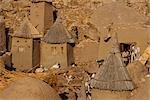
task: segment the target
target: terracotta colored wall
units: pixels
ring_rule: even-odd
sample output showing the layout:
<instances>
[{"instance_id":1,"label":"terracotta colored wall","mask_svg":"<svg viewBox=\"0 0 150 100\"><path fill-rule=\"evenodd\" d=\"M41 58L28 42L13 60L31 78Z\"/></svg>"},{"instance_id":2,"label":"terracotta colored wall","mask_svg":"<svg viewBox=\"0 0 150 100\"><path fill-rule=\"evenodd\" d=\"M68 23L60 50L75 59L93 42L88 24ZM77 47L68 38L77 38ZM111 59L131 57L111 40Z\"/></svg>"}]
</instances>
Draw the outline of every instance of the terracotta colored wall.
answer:
<instances>
[{"instance_id":1,"label":"terracotta colored wall","mask_svg":"<svg viewBox=\"0 0 150 100\"><path fill-rule=\"evenodd\" d=\"M13 37L12 40L12 50L11 48L12 56L12 60L13 66L17 68L19 70L24 70L28 69L32 67L32 39L28 39Z\"/></svg>"},{"instance_id":2,"label":"terracotta colored wall","mask_svg":"<svg viewBox=\"0 0 150 100\"><path fill-rule=\"evenodd\" d=\"M58 62L62 65L61 66L65 67L68 66L67 55L67 44L47 44L43 42L41 44L41 65L45 67L50 67L52 66ZM62 49L63 47L63 51Z\"/></svg>"},{"instance_id":3,"label":"terracotta colored wall","mask_svg":"<svg viewBox=\"0 0 150 100\"><path fill-rule=\"evenodd\" d=\"M51 4L43 2L38 2L40 3L34 3L31 5L30 14L30 19L33 25L37 28L39 32L42 32L42 35L44 31L46 34L46 30L49 29L50 25L51 26L53 22L53 9Z\"/></svg>"}]
</instances>

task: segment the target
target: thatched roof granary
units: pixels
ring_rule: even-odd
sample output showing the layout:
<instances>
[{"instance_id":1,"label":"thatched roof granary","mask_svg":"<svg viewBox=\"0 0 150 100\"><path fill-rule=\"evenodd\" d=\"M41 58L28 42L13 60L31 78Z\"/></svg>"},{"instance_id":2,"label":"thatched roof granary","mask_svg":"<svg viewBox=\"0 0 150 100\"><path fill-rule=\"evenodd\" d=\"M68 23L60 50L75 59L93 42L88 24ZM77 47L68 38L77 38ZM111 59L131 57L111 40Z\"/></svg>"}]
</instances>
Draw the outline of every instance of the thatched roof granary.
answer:
<instances>
[{"instance_id":1,"label":"thatched roof granary","mask_svg":"<svg viewBox=\"0 0 150 100\"><path fill-rule=\"evenodd\" d=\"M61 19L57 19L53 26L50 28L48 32L44 37L43 41L47 43L53 44L57 44L70 43L74 43L74 38L73 40L71 36L65 27L63 25L60 20Z\"/></svg>"},{"instance_id":2,"label":"thatched roof granary","mask_svg":"<svg viewBox=\"0 0 150 100\"><path fill-rule=\"evenodd\" d=\"M48 32L44 37L41 43L41 65L46 67L50 67L54 65L55 64L59 63L61 66L65 67L70 66L73 62L74 64L73 48L75 42L73 38L71 36L67 30L63 25L60 19L58 17L57 20L55 22L50 28ZM47 56L48 55L50 56Z\"/></svg>"},{"instance_id":3,"label":"thatched roof granary","mask_svg":"<svg viewBox=\"0 0 150 100\"><path fill-rule=\"evenodd\" d=\"M12 54L12 63L14 67L18 70L28 70L33 68L34 67L38 67L40 64L40 39L42 36L38 31L32 24L27 17L26 17L22 23L21 24L17 31L12 35L12 46L11 50Z\"/></svg>"},{"instance_id":4,"label":"thatched roof granary","mask_svg":"<svg viewBox=\"0 0 150 100\"><path fill-rule=\"evenodd\" d=\"M129 75L127 70L124 66L123 62L122 61L119 53L110 53L110 54L107 58L104 63L100 68L97 73L95 77L92 81L92 84L91 84L93 88L102 90L106 90L121 91L125 91L132 90L134 89L134 85Z\"/></svg>"},{"instance_id":5,"label":"thatched roof granary","mask_svg":"<svg viewBox=\"0 0 150 100\"><path fill-rule=\"evenodd\" d=\"M39 80L32 78L28 77L24 77L26 78L23 78L17 81L12 84L6 89L4 91L0 93L0 100L60 100L60 98L56 91L47 84Z\"/></svg>"}]
</instances>

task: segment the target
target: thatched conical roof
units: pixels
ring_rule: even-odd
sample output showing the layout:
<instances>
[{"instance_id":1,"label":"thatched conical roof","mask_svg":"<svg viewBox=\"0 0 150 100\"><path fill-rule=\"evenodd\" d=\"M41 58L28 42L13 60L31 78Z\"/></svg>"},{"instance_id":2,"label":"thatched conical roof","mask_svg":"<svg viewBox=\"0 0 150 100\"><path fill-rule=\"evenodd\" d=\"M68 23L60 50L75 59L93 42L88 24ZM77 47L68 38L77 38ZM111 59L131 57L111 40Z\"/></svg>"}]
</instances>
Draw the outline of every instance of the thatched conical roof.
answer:
<instances>
[{"instance_id":1,"label":"thatched conical roof","mask_svg":"<svg viewBox=\"0 0 150 100\"><path fill-rule=\"evenodd\" d=\"M43 36L38 32L38 31L32 24L27 17L25 17L22 23L19 28L12 36L24 38L39 38Z\"/></svg>"},{"instance_id":2,"label":"thatched conical roof","mask_svg":"<svg viewBox=\"0 0 150 100\"><path fill-rule=\"evenodd\" d=\"M9 87L2 92L0 94L0 100L60 100L60 98L56 91L47 84L39 80L33 78L27 77L24 78L19 80L10 85Z\"/></svg>"},{"instance_id":3,"label":"thatched conical roof","mask_svg":"<svg viewBox=\"0 0 150 100\"><path fill-rule=\"evenodd\" d=\"M129 75L127 70L124 66L123 61L122 63L121 57L119 53L111 53L105 61L104 63L99 69L95 77L92 81L92 87L97 89L104 90L109 90L120 91L124 91L133 90L134 89L134 85Z\"/></svg>"},{"instance_id":4,"label":"thatched conical roof","mask_svg":"<svg viewBox=\"0 0 150 100\"><path fill-rule=\"evenodd\" d=\"M54 44L69 43L74 43L74 38L73 40L71 36L65 27L63 25L60 20L61 19L57 19L55 23L54 23L52 27L51 25L51 27L46 35L44 36L43 41L47 43Z\"/></svg>"}]
</instances>

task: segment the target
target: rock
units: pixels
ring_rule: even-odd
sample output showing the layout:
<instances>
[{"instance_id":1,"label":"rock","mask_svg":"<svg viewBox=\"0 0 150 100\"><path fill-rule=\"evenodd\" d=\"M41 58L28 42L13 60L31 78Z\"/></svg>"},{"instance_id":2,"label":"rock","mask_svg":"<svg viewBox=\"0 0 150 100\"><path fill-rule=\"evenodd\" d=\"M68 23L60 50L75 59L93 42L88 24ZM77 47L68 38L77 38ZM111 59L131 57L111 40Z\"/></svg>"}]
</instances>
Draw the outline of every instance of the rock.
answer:
<instances>
[{"instance_id":1,"label":"rock","mask_svg":"<svg viewBox=\"0 0 150 100\"><path fill-rule=\"evenodd\" d=\"M12 58L11 60L12 56L11 52L6 52L2 57L3 60L5 65L8 67L11 67L13 65L11 64Z\"/></svg>"},{"instance_id":2,"label":"rock","mask_svg":"<svg viewBox=\"0 0 150 100\"><path fill-rule=\"evenodd\" d=\"M6 73L4 61L0 58L0 76L4 75Z\"/></svg>"},{"instance_id":3,"label":"rock","mask_svg":"<svg viewBox=\"0 0 150 100\"><path fill-rule=\"evenodd\" d=\"M52 69L56 69L60 68L60 64L58 63L57 63L50 68Z\"/></svg>"},{"instance_id":4,"label":"rock","mask_svg":"<svg viewBox=\"0 0 150 100\"><path fill-rule=\"evenodd\" d=\"M69 92L68 96L68 100L77 100L76 94L72 92Z\"/></svg>"},{"instance_id":5,"label":"rock","mask_svg":"<svg viewBox=\"0 0 150 100\"><path fill-rule=\"evenodd\" d=\"M35 73L40 73L44 72L44 69L42 68L37 68L35 71Z\"/></svg>"}]
</instances>

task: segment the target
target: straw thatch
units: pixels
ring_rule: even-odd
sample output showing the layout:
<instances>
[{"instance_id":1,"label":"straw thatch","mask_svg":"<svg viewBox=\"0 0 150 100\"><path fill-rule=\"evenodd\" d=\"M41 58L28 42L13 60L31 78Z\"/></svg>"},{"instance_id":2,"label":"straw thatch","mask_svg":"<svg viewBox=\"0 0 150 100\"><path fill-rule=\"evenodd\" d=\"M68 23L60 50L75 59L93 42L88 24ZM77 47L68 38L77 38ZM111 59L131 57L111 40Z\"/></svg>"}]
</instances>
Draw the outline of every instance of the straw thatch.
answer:
<instances>
[{"instance_id":1,"label":"straw thatch","mask_svg":"<svg viewBox=\"0 0 150 100\"><path fill-rule=\"evenodd\" d=\"M60 100L60 97L59 96L53 88L52 88L47 84L39 80L33 78L27 77L24 78L19 80L10 85L9 87L2 92L0 94L0 100Z\"/></svg>"},{"instance_id":2,"label":"straw thatch","mask_svg":"<svg viewBox=\"0 0 150 100\"><path fill-rule=\"evenodd\" d=\"M38 38L42 37L38 31L31 23L28 19L29 18L25 18L19 28L12 36L24 38Z\"/></svg>"},{"instance_id":3,"label":"straw thatch","mask_svg":"<svg viewBox=\"0 0 150 100\"><path fill-rule=\"evenodd\" d=\"M91 84L93 88L102 90L106 90L123 91L132 90L134 89L134 85L129 75L127 70L124 66L123 62L122 61L119 53L111 53L108 57L104 63L100 68L97 73L95 77L92 81L92 84Z\"/></svg>"},{"instance_id":4,"label":"straw thatch","mask_svg":"<svg viewBox=\"0 0 150 100\"><path fill-rule=\"evenodd\" d=\"M49 30L47 34L44 36L43 41L47 43L53 44L68 43L74 43L74 39L72 39L71 35L70 35L59 19L57 19L55 23L53 25Z\"/></svg>"}]
</instances>

